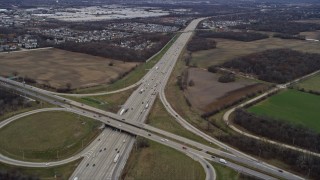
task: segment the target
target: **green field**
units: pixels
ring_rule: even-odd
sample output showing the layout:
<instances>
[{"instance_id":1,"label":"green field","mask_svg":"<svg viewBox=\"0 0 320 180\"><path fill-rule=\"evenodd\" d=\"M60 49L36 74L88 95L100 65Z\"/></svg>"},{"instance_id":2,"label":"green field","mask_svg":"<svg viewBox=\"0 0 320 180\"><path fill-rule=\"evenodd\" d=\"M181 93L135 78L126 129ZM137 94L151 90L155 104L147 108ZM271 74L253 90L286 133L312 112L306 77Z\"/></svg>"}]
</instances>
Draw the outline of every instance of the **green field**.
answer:
<instances>
[{"instance_id":1,"label":"green field","mask_svg":"<svg viewBox=\"0 0 320 180\"><path fill-rule=\"evenodd\" d=\"M188 106L186 99L184 95L184 92L180 90L179 86L177 84L177 77L180 76L183 71L189 67L185 67L185 62L182 60L184 56L180 56L168 81L168 83L165 90L166 97L170 104L177 113L195 127L199 129L209 135L213 137L218 137L216 136L222 135L223 131L224 131L227 131L227 127L223 121L222 120L222 115L224 114L220 113L218 118L214 117L210 118L210 121L221 121L221 126L222 124L225 128L222 132L221 129L216 127L211 124L210 123L208 127L208 122L202 118L201 117L201 112L195 108L193 107Z\"/></svg>"},{"instance_id":2,"label":"green field","mask_svg":"<svg viewBox=\"0 0 320 180\"><path fill-rule=\"evenodd\" d=\"M157 98L148 117L147 122L148 124L152 126L172 133L192 140L211 146L215 147L218 147L213 144L211 144L200 136L194 134L183 127L167 112L161 101Z\"/></svg>"},{"instance_id":3,"label":"green field","mask_svg":"<svg viewBox=\"0 0 320 180\"><path fill-rule=\"evenodd\" d=\"M270 117L277 119L282 120L288 121L296 124L300 124L307 127L312 129L320 133L320 96L315 95L301 92L296 90L286 90L275 95L261 102L256 105L249 108L248 111L254 113L258 115Z\"/></svg>"},{"instance_id":4,"label":"green field","mask_svg":"<svg viewBox=\"0 0 320 180\"><path fill-rule=\"evenodd\" d=\"M205 179L205 173L202 166L196 161L187 156L183 153L155 142L147 140L150 146L146 148L134 148L128 160L126 165L121 179L130 180L136 179L139 180L163 180L167 179L174 180L200 180Z\"/></svg>"},{"instance_id":5,"label":"green field","mask_svg":"<svg viewBox=\"0 0 320 180\"><path fill-rule=\"evenodd\" d=\"M75 93L91 93L105 91L111 91L123 88L133 84L139 81L148 71L150 69L157 63L171 46L176 40L179 36L181 34L177 34L177 35L173 37L169 43L163 48L163 50L149 61L145 63L143 63L137 67L127 75L121 79L110 85L103 85L95 87L84 89L80 89L75 91Z\"/></svg>"},{"instance_id":6,"label":"green field","mask_svg":"<svg viewBox=\"0 0 320 180\"><path fill-rule=\"evenodd\" d=\"M238 180L239 178L239 173L232 169L228 168L225 166L221 165L217 163L211 163L214 168L216 172L217 180L226 180L224 179L233 180Z\"/></svg>"},{"instance_id":7,"label":"green field","mask_svg":"<svg viewBox=\"0 0 320 180\"><path fill-rule=\"evenodd\" d=\"M300 88L304 88L306 90L311 90L320 92L320 73L316 74L316 75L311 77L311 78L306 79L306 80L299 83L296 85Z\"/></svg>"},{"instance_id":8,"label":"green field","mask_svg":"<svg viewBox=\"0 0 320 180\"><path fill-rule=\"evenodd\" d=\"M21 177L25 177L25 176L48 180L54 180L58 179L61 180L65 180L69 179L69 178L80 162L80 160L76 160L76 161L60 166L44 168L35 168L19 167L0 163L0 171L4 172L8 172L10 174L17 174Z\"/></svg>"},{"instance_id":9,"label":"green field","mask_svg":"<svg viewBox=\"0 0 320 180\"><path fill-rule=\"evenodd\" d=\"M66 112L56 112L43 112L24 117L11 123L0 130L0 152L5 155L17 159L22 159L30 161L43 161L43 162L66 158L71 156L78 152L93 140L99 133L98 127L102 124L100 122L74 114Z\"/></svg>"},{"instance_id":10,"label":"green field","mask_svg":"<svg viewBox=\"0 0 320 180\"><path fill-rule=\"evenodd\" d=\"M65 97L79 102L96 108L115 113L117 113L121 107L121 105L123 105L133 92L134 92L135 88L131 88L133 89L128 90L113 94L99 96L85 97L71 97L67 96Z\"/></svg>"},{"instance_id":11,"label":"green field","mask_svg":"<svg viewBox=\"0 0 320 180\"><path fill-rule=\"evenodd\" d=\"M217 180L244 180L255 179L254 177L242 174L232 169L225 166L221 165L217 163L211 163L214 168L216 172L217 178Z\"/></svg>"},{"instance_id":12,"label":"green field","mask_svg":"<svg viewBox=\"0 0 320 180\"><path fill-rule=\"evenodd\" d=\"M45 102L41 102L40 100L39 104L36 102L31 102L31 107L22 107L16 106L17 110L5 112L4 114L0 116L0 122L9 118L18 114L34 110L42 108L46 108L55 107L54 105L49 104Z\"/></svg>"}]
</instances>

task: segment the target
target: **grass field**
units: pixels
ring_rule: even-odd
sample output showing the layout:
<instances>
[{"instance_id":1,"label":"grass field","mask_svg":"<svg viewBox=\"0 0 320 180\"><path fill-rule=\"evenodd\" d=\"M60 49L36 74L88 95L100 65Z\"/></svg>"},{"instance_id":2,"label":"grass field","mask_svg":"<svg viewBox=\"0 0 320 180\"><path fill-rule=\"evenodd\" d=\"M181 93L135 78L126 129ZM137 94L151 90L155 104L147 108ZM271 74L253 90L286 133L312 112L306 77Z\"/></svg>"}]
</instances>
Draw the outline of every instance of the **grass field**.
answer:
<instances>
[{"instance_id":1,"label":"grass field","mask_svg":"<svg viewBox=\"0 0 320 180\"><path fill-rule=\"evenodd\" d=\"M214 168L216 172L217 178L217 180L239 180L239 173L235 171L232 169L228 168L225 166L223 166L217 163L211 163Z\"/></svg>"},{"instance_id":2,"label":"grass field","mask_svg":"<svg viewBox=\"0 0 320 180\"><path fill-rule=\"evenodd\" d=\"M316 31L306 32L301 32L300 35L304 35L306 38L311 39L315 39L320 40L320 30Z\"/></svg>"},{"instance_id":3,"label":"grass field","mask_svg":"<svg viewBox=\"0 0 320 180\"><path fill-rule=\"evenodd\" d=\"M76 161L60 166L44 168L33 168L19 167L0 163L0 170L4 172L7 172L11 174L19 174L21 178L22 177L28 176L29 177L33 177L41 179L50 180L57 180L55 179L65 180L69 179L73 172L79 164L81 160L76 160Z\"/></svg>"},{"instance_id":4,"label":"grass field","mask_svg":"<svg viewBox=\"0 0 320 180\"><path fill-rule=\"evenodd\" d=\"M216 109L220 108L226 104L230 104L248 94L253 93L266 88L266 85L260 83L260 84L253 80L237 77L235 82L225 83L220 83L218 80L221 74L215 73L211 73L205 70L198 68L189 68L188 71L189 73L188 80L192 80L195 82L194 86L187 88L184 92L186 96L192 105L192 106L196 108L202 112L209 112Z\"/></svg>"},{"instance_id":5,"label":"grass field","mask_svg":"<svg viewBox=\"0 0 320 180\"><path fill-rule=\"evenodd\" d=\"M184 61L182 57L180 57L170 77L167 85L165 91L167 99L176 112L194 126L199 129L208 134L213 136L215 135L219 135L221 131L217 128L215 126L209 125L209 127L207 122L208 121L206 121L200 117L201 113L200 111L195 108L188 106L188 105L184 96L183 91L182 92L177 84L177 77L181 75L181 71L182 72L187 68ZM195 84L197 83L196 81Z\"/></svg>"},{"instance_id":6,"label":"grass field","mask_svg":"<svg viewBox=\"0 0 320 180\"><path fill-rule=\"evenodd\" d=\"M307 93L300 92L295 90L286 90L275 95L261 102L254 106L249 108L248 111L254 113L258 115L271 117L276 119L288 121L296 124L300 124L305 126L318 132L320 132L320 124L319 120L320 116L320 96L314 95Z\"/></svg>"},{"instance_id":7,"label":"grass field","mask_svg":"<svg viewBox=\"0 0 320 180\"><path fill-rule=\"evenodd\" d=\"M320 92L320 73L318 73L318 74L307 79L301 82L294 86L298 86L300 88L304 88L306 90L311 90Z\"/></svg>"},{"instance_id":8,"label":"grass field","mask_svg":"<svg viewBox=\"0 0 320 180\"><path fill-rule=\"evenodd\" d=\"M87 97L80 97L82 98L74 97L66 97L71 99L87 105L95 107L101 109L105 111L114 112L112 113L117 113L121 107L121 105L123 105L133 92L134 92L135 88L129 90L113 94L99 96Z\"/></svg>"},{"instance_id":9,"label":"grass field","mask_svg":"<svg viewBox=\"0 0 320 180\"><path fill-rule=\"evenodd\" d=\"M36 102L32 102L31 105L31 107L17 107L19 108L15 111L6 112L2 115L0 117L0 122L9 118L18 114L30 111L37 109L44 108L54 107L54 105L49 104L45 102L40 102L38 105Z\"/></svg>"},{"instance_id":10,"label":"grass field","mask_svg":"<svg viewBox=\"0 0 320 180\"><path fill-rule=\"evenodd\" d=\"M167 99L176 112L195 127L199 129L209 135L218 139L222 135L226 135L234 133L225 123L222 119L223 115L226 111L226 109L212 116L208 119L210 123L209 123L201 117L201 112L197 108L188 106L183 91L181 91L177 84L177 77L180 76L183 71L187 68L183 59L181 55L170 77L167 85L165 91ZM196 80L194 84L197 84Z\"/></svg>"},{"instance_id":11,"label":"grass field","mask_svg":"<svg viewBox=\"0 0 320 180\"><path fill-rule=\"evenodd\" d=\"M119 75L129 71L137 65L137 63L124 63L120 61L79 53L72 52L56 49L46 49L44 50L29 51L23 52L1 53L0 56L0 75L12 75L13 72L18 72L21 77L27 76L36 80L38 83L48 85L55 88L65 88L67 83L71 83L72 88L88 87L96 85L109 83L110 80L118 77ZM109 66L109 62L113 62L113 66Z\"/></svg>"},{"instance_id":12,"label":"grass field","mask_svg":"<svg viewBox=\"0 0 320 180\"><path fill-rule=\"evenodd\" d=\"M221 165L217 163L211 163L214 168L216 172L217 178L217 180L244 180L255 179L254 177L242 174L232 169L225 166Z\"/></svg>"},{"instance_id":13,"label":"grass field","mask_svg":"<svg viewBox=\"0 0 320 180\"><path fill-rule=\"evenodd\" d=\"M320 46L320 42L316 42L297 40L286 40L278 38L267 38L269 39L257 40L259 41L245 42L237 41L221 39L215 39L217 42L217 48L209 50L201 51L196 52L192 54L192 60L191 64L197 64L199 67L206 68L212 65L216 65L237 57L247 55L253 53L260 52L268 49L281 48L289 48L295 50L312 53L319 53Z\"/></svg>"},{"instance_id":14,"label":"grass field","mask_svg":"<svg viewBox=\"0 0 320 180\"><path fill-rule=\"evenodd\" d=\"M148 140L150 146L146 148L138 149L133 149L125 167L123 172L122 179L129 180L137 179L146 180L162 180L166 179L175 180L186 180L205 179L205 173L202 166L200 164L184 154L173 149L152 141Z\"/></svg>"},{"instance_id":15,"label":"grass field","mask_svg":"<svg viewBox=\"0 0 320 180\"><path fill-rule=\"evenodd\" d=\"M42 112L22 118L9 124L0 130L0 152L3 154L16 159L22 159L32 161L50 161L69 157L78 152L89 143L97 136L99 132L98 127L100 126L100 122L84 117L78 116L78 115L66 112Z\"/></svg>"},{"instance_id":16,"label":"grass field","mask_svg":"<svg viewBox=\"0 0 320 180\"><path fill-rule=\"evenodd\" d=\"M135 83L139 81L148 71L150 69L157 63L171 46L179 36L179 34L177 34L163 49L161 52L149 61L145 63L143 63L138 66L132 71L127 75L121 79L110 85L103 85L95 87L85 89L81 89L74 92L76 93L91 93L105 91L110 91L120 89L126 87Z\"/></svg>"},{"instance_id":17,"label":"grass field","mask_svg":"<svg viewBox=\"0 0 320 180\"><path fill-rule=\"evenodd\" d=\"M157 98L148 117L147 122L148 124L152 126L172 133L192 140L205 144L210 146L217 147L210 143L204 139L192 133L181 126L166 110L161 101Z\"/></svg>"}]
</instances>

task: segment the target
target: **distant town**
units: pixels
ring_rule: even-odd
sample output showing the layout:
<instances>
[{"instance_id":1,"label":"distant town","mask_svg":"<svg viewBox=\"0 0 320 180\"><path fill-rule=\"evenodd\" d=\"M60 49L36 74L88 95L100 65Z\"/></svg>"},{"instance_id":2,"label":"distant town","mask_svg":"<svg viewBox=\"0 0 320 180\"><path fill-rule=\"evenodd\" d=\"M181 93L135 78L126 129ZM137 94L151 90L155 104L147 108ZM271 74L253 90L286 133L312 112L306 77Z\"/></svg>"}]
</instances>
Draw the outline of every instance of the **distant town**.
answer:
<instances>
[{"instance_id":1,"label":"distant town","mask_svg":"<svg viewBox=\"0 0 320 180\"><path fill-rule=\"evenodd\" d=\"M131 48L135 50L141 50L152 46L152 42L148 40L142 44L132 46L132 40L126 40L126 38L136 36L145 33L170 33L178 31L184 24L192 18L188 17L183 17L163 18L162 23L158 24L153 23L133 22L126 21L122 22L114 22L108 23L104 26L99 27L99 30L80 30L75 28L61 27L54 28L50 27L50 23L60 21L65 22L69 21L73 22L90 21L97 20L95 21L133 18L146 17L159 17L168 15L168 12L163 12L163 11L151 8L127 8L120 6L109 6L105 7L96 7L79 9L47 8L19 9L10 10L4 9L0 9L0 28L6 28L19 29L21 30L5 36L1 35L0 38L0 52L5 51L14 51L22 49L32 49L47 46L51 46L61 44L67 42L71 42L82 43L96 41L111 41L117 39L125 39L118 43L112 43L113 45L121 47ZM188 10L182 9L175 9L171 11L178 14ZM167 21L170 25L164 25ZM96 19L91 17L99 17ZM97 14L92 14L93 11Z\"/></svg>"}]
</instances>

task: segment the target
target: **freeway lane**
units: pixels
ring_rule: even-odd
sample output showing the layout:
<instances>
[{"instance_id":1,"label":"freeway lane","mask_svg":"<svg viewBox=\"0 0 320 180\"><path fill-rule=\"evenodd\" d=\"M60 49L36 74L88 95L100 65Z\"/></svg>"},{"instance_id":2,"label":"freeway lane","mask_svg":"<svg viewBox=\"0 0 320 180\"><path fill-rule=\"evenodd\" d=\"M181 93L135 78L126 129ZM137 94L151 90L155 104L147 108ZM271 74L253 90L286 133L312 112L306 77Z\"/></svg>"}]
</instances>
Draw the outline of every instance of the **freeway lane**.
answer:
<instances>
[{"instance_id":1,"label":"freeway lane","mask_svg":"<svg viewBox=\"0 0 320 180\"><path fill-rule=\"evenodd\" d=\"M94 107L87 110L85 106L79 105L80 107L71 106L67 103L73 103L69 101L60 100L60 101L50 99L46 97L40 96L40 92L35 92L28 90L24 85L20 83L16 82L12 83L20 86L14 86L2 83L0 83L1 85L13 88L18 91L20 91L29 95L32 96L47 100L48 102L64 107L73 112L79 114L99 120L113 127L124 130L133 134L139 135L158 142L169 146L181 151L183 144L177 143L171 144L174 142L170 140L170 143L161 141L162 137L149 132L157 128L152 128L145 125L131 121L123 121L120 119L112 118L108 117L109 113L99 115L96 113L92 113ZM202 145L204 150L210 152L219 156L231 159L237 162L243 163L251 167L256 167L260 163L239 157ZM279 170L261 165L261 171L265 172L282 177L286 179L303 179L287 172L281 173L277 171ZM167 137L170 139L176 139L181 142L186 141L192 146L196 147L200 145L199 143L191 141L179 136L173 135L165 131L162 135ZM264 179L266 175L264 175L258 172L252 171L246 168L242 167L242 172L256 176ZM190 150L207 158L211 157L203 151L199 151L191 148L187 148ZM11 80L4 80L11 83ZM46 167L43 163L41 167ZM160 132L163 130L158 130L156 131ZM144 127L145 126L148 128L144 129ZM36 90L35 88L31 90ZM52 165L57 165L53 163ZM39 166L37 163L37 167ZM148 135L151 134L151 136Z\"/></svg>"},{"instance_id":2,"label":"freeway lane","mask_svg":"<svg viewBox=\"0 0 320 180\"><path fill-rule=\"evenodd\" d=\"M129 98L123 106L123 109L127 109L127 112L121 115L128 121L139 122L144 122L156 97L155 95L158 93L160 84L161 84L166 74L171 73L167 69L174 64L178 57L183 47L182 44L185 45L191 35L191 33L182 35L176 40L159 61L147 74L143 79L140 86L137 90L133 92ZM106 162L107 166L109 167L104 176L96 176L95 179L119 179L122 170L125 165L127 159L133 146L135 139L134 137L127 135L129 136L121 137L117 140L122 142L126 137L128 142L123 152L120 153L119 162L115 163L111 161ZM90 177L89 173L84 173L80 174L74 173L71 177L80 177L86 179ZM83 166L79 166L76 172L85 172L88 170ZM210 178L214 172L210 166L211 172L208 172ZM98 175L101 169L95 169L89 171L95 171ZM197 20L196 22L191 24L192 28L196 28ZM121 110L118 113L120 114ZM110 177L110 173L112 176ZM113 155L116 156L116 154Z\"/></svg>"},{"instance_id":3,"label":"freeway lane","mask_svg":"<svg viewBox=\"0 0 320 180\"><path fill-rule=\"evenodd\" d=\"M111 159L107 156L111 155L106 152L114 151L113 147L119 147L119 151L123 145L123 141L118 141L120 140L116 138L122 138L120 137L126 135L114 129L108 134L102 133L97 139L93 147L89 147L81 153L79 153L84 155L78 155L68 159L60 161L47 163L36 163L20 161L11 160L4 157L2 159L3 162L6 158L8 164L12 164L16 165L18 164L29 167L43 167L54 166L64 164L75 160L81 157L85 157L83 161L87 170L88 170L90 174L88 177L95 177L96 180L98 177L111 177L111 174L105 175L108 169L113 168L107 165L109 161L112 161L114 157L112 155ZM48 111L69 111L74 112L70 109L62 108L49 108L45 109L41 109L33 111L18 115L5 121L0 124L0 128L15 120L17 120L22 117L30 115L36 113ZM201 163L205 169L206 173L208 174L207 179L213 179L210 177L216 177L212 166L198 156L193 155L192 158L193 158ZM95 151L100 149L99 154L105 154L105 158L99 158ZM93 171L94 167L100 168L99 173L103 174L97 174ZM104 142L102 141L107 141L111 142L110 146L104 147ZM77 171L77 169L75 173L81 176L84 173L81 171ZM90 113L87 113L86 116L91 117ZM93 161L88 161L92 156ZM192 156L188 152L187 155ZM110 139L114 137L117 139ZM120 135L119 137L116 135ZM82 179L86 179L86 177ZM105 178L103 179L109 179Z\"/></svg>"},{"instance_id":4,"label":"freeway lane","mask_svg":"<svg viewBox=\"0 0 320 180\"><path fill-rule=\"evenodd\" d=\"M124 108L128 108L128 112L123 115L129 121L133 121L144 122L156 98L155 94L156 95L159 91L159 87L163 81L163 80L166 75L172 73L168 69L175 63L183 47L189 39L191 35L191 33L187 34L183 34L176 40L159 61L149 72L150 76L144 78L144 82L142 84L130 97L124 105ZM125 164L129 154L133 146L127 148L125 152L124 151L125 156L119 160L112 177L112 179L119 179L122 170ZM206 173L210 178L214 172L213 168L210 167L210 173L206 167ZM196 20L187 27L193 29L194 29L199 21ZM130 142L134 142L134 138L131 138Z\"/></svg>"}]
</instances>

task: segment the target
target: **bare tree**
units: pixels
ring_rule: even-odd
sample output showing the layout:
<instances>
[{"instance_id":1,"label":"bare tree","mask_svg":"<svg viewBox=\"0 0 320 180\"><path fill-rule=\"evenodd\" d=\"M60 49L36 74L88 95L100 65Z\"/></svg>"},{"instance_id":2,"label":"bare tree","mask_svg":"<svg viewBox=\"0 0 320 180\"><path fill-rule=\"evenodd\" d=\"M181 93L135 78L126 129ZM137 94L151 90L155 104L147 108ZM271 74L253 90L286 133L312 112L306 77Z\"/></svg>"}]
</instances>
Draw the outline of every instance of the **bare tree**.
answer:
<instances>
[{"instance_id":1,"label":"bare tree","mask_svg":"<svg viewBox=\"0 0 320 180\"><path fill-rule=\"evenodd\" d=\"M69 90L71 90L72 85L69 81L67 84L66 82L66 88Z\"/></svg>"}]
</instances>

